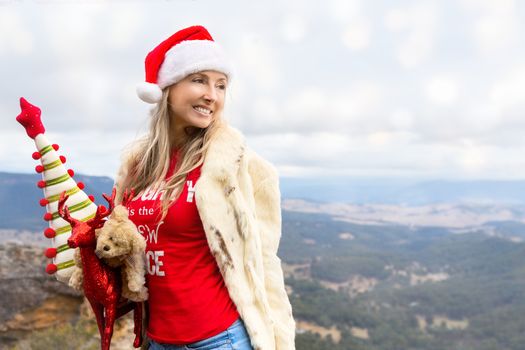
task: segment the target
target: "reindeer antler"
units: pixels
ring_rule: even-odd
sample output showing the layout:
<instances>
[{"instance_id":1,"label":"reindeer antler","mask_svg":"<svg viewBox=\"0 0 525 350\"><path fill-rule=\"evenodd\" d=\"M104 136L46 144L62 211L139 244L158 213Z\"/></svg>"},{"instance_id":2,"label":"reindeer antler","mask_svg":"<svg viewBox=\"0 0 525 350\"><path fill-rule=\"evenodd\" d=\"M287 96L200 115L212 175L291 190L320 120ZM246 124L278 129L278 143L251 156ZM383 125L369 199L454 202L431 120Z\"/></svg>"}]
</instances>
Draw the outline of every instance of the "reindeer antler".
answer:
<instances>
[{"instance_id":1,"label":"reindeer antler","mask_svg":"<svg viewBox=\"0 0 525 350\"><path fill-rule=\"evenodd\" d=\"M126 189L123 195L123 198L121 203L125 208L134 197L135 193L134 194L134 189L132 189L128 191L128 189Z\"/></svg>"},{"instance_id":2,"label":"reindeer antler","mask_svg":"<svg viewBox=\"0 0 525 350\"><path fill-rule=\"evenodd\" d=\"M114 202L116 195L116 189L117 188L113 187L111 197L104 193L103 196L105 198L109 205L109 208L102 214L104 218L111 214L114 208Z\"/></svg>"},{"instance_id":3,"label":"reindeer antler","mask_svg":"<svg viewBox=\"0 0 525 350\"><path fill-rule=\"evenodd\" d=\"M114 201L116 193L116 189L114 187L112 193L111 197L104 193L103 196L108 202L109 204L109 208L107 209L102 205L98 206L94 217L87 222L93 227L100 228L103 224L103 219L110 215L114 208Z\"/></svg>"},{"instance_id":4,"label":"reindeer antler","mask_svg":"<svg viewBox=\"0 0 525 350\"><path fill-rule=\"evenodd\" d=\"M78 220L72 217L67 206L65 206L65 203L69 197L69 195L66 195L66 191L63 191L60 196L58 203L58 213L64 220L68 222L72 225L76 224Z\"/></svg>"}]
</instances>

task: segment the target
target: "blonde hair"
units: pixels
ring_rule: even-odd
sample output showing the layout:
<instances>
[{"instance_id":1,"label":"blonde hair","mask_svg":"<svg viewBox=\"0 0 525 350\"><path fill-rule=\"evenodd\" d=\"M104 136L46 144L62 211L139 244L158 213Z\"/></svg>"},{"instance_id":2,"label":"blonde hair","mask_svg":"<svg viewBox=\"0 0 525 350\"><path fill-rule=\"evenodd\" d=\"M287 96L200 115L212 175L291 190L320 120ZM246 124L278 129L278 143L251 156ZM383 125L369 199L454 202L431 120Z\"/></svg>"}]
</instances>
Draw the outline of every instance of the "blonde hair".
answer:
<instances>
[{"instance_id":1,"label":"blonde hair","mask_svg":"<svg viewBox=\"0 0 525 350\"><path fill-rule=\"evenodd\" d=\"M211 142L219 130L227 125L221 115L216 115L212 120L209 126L205 128L188 127L189 134L179 150L179 157L172 176L164 183L169 168L173 142L179 143L183 140L173 140L171 124L173 121L170 117L168 98L169 94L169 87L163 90L162 98L151 111L151 119L148 133L144 136L128 146L135 150L128 168L128 176L123 180L122 189L132 188L136 195L149 188L153 190L165 190L161 203L162 213L160 220L164 219L170 206L179 196L182 191L185 180L188 173L202 164L204 160Z\"/></svg>"}]
</instances>

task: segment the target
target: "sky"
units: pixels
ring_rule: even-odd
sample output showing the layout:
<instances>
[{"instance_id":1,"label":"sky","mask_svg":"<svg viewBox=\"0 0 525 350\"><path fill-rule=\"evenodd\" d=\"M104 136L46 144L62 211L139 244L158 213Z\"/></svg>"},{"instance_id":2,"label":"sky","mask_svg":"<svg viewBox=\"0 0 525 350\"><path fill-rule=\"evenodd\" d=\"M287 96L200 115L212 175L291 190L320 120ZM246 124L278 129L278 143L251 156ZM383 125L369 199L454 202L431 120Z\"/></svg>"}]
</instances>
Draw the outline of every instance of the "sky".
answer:
<instances>
[{"instance_id":1,"label":"sky","mask_svg":"<svg viewBox=\"0 0 525 350\"><path fill-rule=\"evenodd\" d=\"M156 45L179 29L196 24L204 25L226 52L236 71L227 92L225 119L245 135L248 145L275 165L281 177L303 177L329 180L334 177L370 177L440 179L525 179L525 3L511 0L401 0L248 1L228 0L98 1L94 0L58 1L0 0L0 171L31 173L38 162L30 158L36 147L15 119L19 112L19 97L23 96L42 109L42 118L48 138L61 146L60 152L68 158L68 165L78 173L113 177L117 170L122 148L147 131L150 106L136 97L135 86L144 80L144 58Z\"/></svg>"}]
</instances>

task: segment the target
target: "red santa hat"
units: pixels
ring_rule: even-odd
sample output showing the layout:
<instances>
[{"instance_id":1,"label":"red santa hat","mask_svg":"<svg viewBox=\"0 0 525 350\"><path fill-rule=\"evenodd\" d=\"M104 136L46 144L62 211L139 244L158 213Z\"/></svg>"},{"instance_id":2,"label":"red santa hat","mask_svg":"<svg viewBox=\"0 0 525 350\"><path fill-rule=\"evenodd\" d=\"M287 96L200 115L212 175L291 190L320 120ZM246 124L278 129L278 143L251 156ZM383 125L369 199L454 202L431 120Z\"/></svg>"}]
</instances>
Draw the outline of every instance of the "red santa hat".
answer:
<instances>
[{"instance_id":1,"label":"red santa hat","mask_svg":"<svg viewBox=\"0 0 525 350\"><path fill-rule=\"evenodd\" d=\"M159 102L162 96L162 89L179 81L188 75L199 71L208 70L214 70L219 71L225 74L231 79L232 71L230 64L225 55L222 49L213 39L209 32L202 26L191 26L175 33L152 50L147 56L145 60L145 82L141 83L137 86L137 95L144 101L148 103L155 103Z\"/></svg>"}]
</instances>

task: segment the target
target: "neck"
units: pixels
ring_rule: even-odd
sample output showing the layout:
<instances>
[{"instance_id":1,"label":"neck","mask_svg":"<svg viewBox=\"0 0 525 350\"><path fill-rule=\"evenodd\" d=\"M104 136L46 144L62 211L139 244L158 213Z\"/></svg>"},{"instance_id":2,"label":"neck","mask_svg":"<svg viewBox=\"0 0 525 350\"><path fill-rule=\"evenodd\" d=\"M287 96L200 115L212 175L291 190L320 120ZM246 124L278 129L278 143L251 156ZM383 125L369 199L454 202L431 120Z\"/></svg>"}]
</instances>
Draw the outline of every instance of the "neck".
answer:
<instances>
[{"instance_id":1,"label":"neck","mask_svg":"<svg viewBox=\"0 0 525 350\"><path fill-rule=\"evenodd\" d=\"M100 259L96 256L95 251L95 246L89 246L85 247L80 247L80 253L83 267L89 267L89 269L91 269L96 266L100 265L101 263Z\"/></svg>"},{"instance_id":2,"label":"neck","mask_svg":"<svg viewBox=\"0 0 525 350\"><path fill-rule=\"evenodd\" d=\"M175 149L180 149L194 137L201 129L196 127L190 126L180 126L174 125L171 131L171 135L174 135L171 139L171 146L172 150Z\"/></svg>"}]
</instances>

